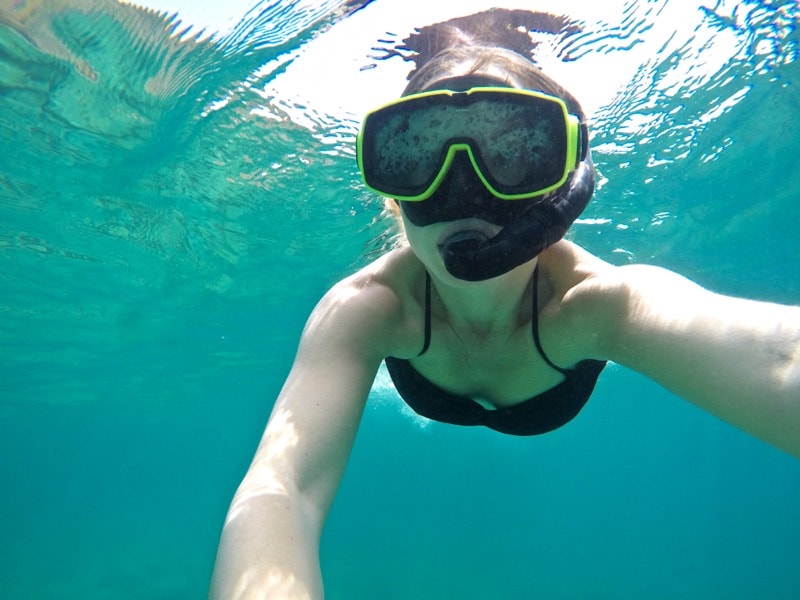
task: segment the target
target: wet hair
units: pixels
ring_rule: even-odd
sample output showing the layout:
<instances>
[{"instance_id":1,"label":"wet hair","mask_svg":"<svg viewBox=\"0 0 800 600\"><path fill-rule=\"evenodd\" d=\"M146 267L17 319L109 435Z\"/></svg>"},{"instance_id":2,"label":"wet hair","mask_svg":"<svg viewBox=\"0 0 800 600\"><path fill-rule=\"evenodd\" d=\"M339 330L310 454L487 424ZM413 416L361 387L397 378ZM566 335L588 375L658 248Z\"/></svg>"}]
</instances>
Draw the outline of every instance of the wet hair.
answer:
<instances>
[{"instance_id":1,"label":"wet hair","mask_svg":"<svg viewBox=\"0 0 800 600\"><path fill-rule=\"evenodd\" d=\"M411 51L415 67L408 76L409 82L404 91L403 96L427 90L445 79L468 77L483 77L514 88L541 91L563 99L572 113L585 120L585 116L577 100L563 87L537 67L535 56L538 44L530 36L531 32L543 32L566 38L580 32L580 27L568 18L540 12L521 10L493 9L421 28L404 40L403 50Z\"/></svg>"}]
</instances>

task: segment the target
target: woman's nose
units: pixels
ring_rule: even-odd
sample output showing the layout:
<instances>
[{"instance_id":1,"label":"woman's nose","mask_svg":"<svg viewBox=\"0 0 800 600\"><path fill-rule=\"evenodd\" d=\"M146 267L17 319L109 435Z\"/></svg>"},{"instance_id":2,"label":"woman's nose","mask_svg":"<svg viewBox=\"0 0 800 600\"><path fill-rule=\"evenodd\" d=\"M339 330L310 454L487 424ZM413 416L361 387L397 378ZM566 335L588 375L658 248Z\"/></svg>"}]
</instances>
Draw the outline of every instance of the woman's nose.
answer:
<instances>
[{"instance_id":1,"label":"woman's nose","mask_svg":"<svg viewBox=\"0 0 800 600\"><path fill-rule=\"evenodd\" d=\"M468 203L477 205L486 200L487 195L492 196L484 185L465 151L458 151L442 183L441 188L451 199L457 198L460 203Z\"/></svg>"}]
</instances>

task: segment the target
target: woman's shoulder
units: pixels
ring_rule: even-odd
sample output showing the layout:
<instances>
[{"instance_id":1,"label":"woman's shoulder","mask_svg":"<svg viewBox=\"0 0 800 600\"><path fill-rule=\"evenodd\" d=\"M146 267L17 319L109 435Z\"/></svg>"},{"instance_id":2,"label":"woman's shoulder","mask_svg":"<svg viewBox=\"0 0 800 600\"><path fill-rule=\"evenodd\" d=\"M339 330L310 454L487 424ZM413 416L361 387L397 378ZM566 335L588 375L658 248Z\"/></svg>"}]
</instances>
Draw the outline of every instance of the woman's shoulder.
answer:
<instances>
[{"instance_id":1,"label":"woman's shoulder","mask_svg":"<svg viewBox=\"0 0 800 600\"><path fill-rule=\"evenodd\" d=\"M553 355L568 364L587 358L598 358L602 355L601 347L609 314L609 296L613 294L619 277L618 268L597 257L574 243L562 240L542 253L539 258L540 277L545 287L545 301L540 311L543 337L554 347Z\"/></svg>"},{"instance_id":2,"label":"woman's shoulder","mask_svg":"<svg viewBox=\"0 0 800 600\"><path fill-rule=\"evenodd\" d=\"M572 305L580 304L582 313L590 308L593 301L602 300L596 293L598 286L605 287L604 281L615 278L616 267L599 258L572 242L562 240L542 253L539 258L540 277L547 288L548 303L555 304L562 310Z\"/></svg>"},{"instance_id":3,"label":"woman's shoulder","mask_svg":"<svg viewBox=\"0 0 800 600\"><path fill-rule=\"evenodd\" d=\"M542 272L560 287L568 289L585 280L596 276L609 273L615 267L574 243L566 240L561 240L544 251L539 258L539 264Z\"/></svg>"},{"instance_id":4,"label":"woman's shoulder","mask_svg":"<svg viewBox=\"0 0 800 600\"><path fill-rule=\"evenodd\" d=\"M673 312L683 296L688 304L698 301L694 290L700 289L684 278L663 268L639 264L619 266L612 265L573 243L563 240L540 255L541 271L549 292L542 313L550 319L552 337L562 343L570 357L595 358L608 356L619 331L636 319L652 318L658 320L661 303L660 298L670 298L669 303ZM711 296L705 296L704 301L712 301Z\"/></svg>"},{"instance_id":5,"label":"woman's shoulder","mask_svg":"<svg viewBox=\"0 0 800 600\"><path fill-rule=\"evenodd\" d=\"M315 309L309 322L324 326L325 330L356 339L370 338L371 343L379 345L384 355L401 355L405 353L405 347L416 346L415 325L421 321L424 292L424 268L408 247L401 247L388 252L337 283L327 292Z\"/></svg>"},{"instance_id":6,"label":"woman's shoulder","mask_svg":"<svg viewBox=\"0 0 800 600\"><path fill-rule=\"evenodd\" d=\"M344 297L351 304L359 304L363 302L371 302L383 310L391 310L400 308L415 297L415 283L424 278L424 268L408 246L404 246L389 251L340 281L332 287L329 293L340 300Z\"/></svg>"}]
</instances>

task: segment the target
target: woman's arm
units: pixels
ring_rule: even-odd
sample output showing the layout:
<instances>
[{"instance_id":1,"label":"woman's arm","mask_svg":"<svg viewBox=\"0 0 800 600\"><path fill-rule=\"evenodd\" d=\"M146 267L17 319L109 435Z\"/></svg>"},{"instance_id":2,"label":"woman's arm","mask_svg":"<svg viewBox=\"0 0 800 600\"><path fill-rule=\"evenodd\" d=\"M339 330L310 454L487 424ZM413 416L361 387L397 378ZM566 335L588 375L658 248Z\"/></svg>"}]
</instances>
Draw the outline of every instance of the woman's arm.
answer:
<instances>
[{"instance_id":1,"label":"woman's arm","mask_svg":"<svg viewBox=\"0 0 800 600\"><path fill-rule=\"evenodd\" d=\"M584 283L594 290L593 303L603 315L605 329L598 349L603 356L648 376L676 394L761 439L800 458L800 308L728 297L710 292L680 276L660 268L643 266L627 266L605 270L594 282L590 279Z\"/></svg>"},{"instance_id":2,"label":"woman's arm","mask_svg":"<svg viewBox=\"0 0 800 600\"><path fill-rule=\"evenodd\" d=\"M347 463L369 390L384 353L380 342L386 303L374 286L357 288L349 283L341 283L328 293L311 315L302 337L295 363L277 400L254 459L231 504L222 533L211 588L211 597L227 600L254 598L319 598L323 596L318 551L322 528Z\"/></svg>"}]
</instances>

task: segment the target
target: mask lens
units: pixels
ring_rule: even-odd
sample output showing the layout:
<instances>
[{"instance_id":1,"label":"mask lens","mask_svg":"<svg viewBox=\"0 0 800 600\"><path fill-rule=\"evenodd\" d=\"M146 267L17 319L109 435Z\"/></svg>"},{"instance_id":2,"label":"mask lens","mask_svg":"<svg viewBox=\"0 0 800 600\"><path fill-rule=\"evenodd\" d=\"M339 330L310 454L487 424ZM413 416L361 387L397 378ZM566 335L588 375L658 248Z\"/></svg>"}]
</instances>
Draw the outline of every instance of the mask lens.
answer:
<instances>
[{"instance_id":1,"label":"mask lens","mask_svg":"<svg viewBox=\"0 0 800 600\"><path fill-rule=\"evenodd\" d=\"M513 96L504 102L481 102L476 107L482 107L478 128L470 136L475 140L473 151L480 170L495 190L501 193L511 195L544 189L558 182L565 173L567 146L565 119L560 106L556 103L543 100L521 104Z\"/></svg>"},{"instance_id":2,"label":"mask lens","mask_svg":"<svg viewBox=\"0 0 800 600\"><path fill-rule=\"evenodd\" d=\"M493 193L508 196L531 197L561 183L572 166L567 166L568 142L566 109L561 101L539 94L515 91L482 89L466 93L432 92L408 97L372 113L367 117L359 137L359 163L367 185L377 191L402 200L420 200L428 197L441 181L456 150L468 150L479 174Z\"/></svg>"},{"instance_id":3,"label":"mask lens","mask_svg":"<svg viewBox=\"0 0 800 600\"><path fill-rule=\"evenodd\" d=\"M381 181L384 187L395 188L404 188L422 193L432 183L442 166L447 150L447 145L441 141L446 140L448 125L446 115L448 107L430 105L421 110L405 111L394 111L387 113L375 127L373 144L374 181Z\"/></svg>"}]
</instances>

